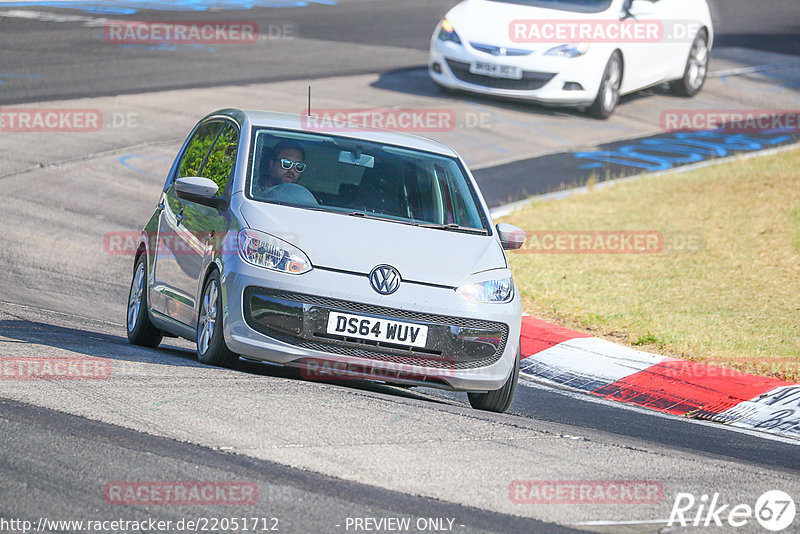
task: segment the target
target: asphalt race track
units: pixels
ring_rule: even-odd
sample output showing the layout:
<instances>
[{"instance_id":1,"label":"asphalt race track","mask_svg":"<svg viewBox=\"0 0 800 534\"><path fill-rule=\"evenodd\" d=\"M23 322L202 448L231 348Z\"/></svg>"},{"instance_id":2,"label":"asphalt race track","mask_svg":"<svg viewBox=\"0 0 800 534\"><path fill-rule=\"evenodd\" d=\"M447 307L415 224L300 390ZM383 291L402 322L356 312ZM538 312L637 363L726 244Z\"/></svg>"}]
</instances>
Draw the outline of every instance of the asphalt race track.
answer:
<instances>
[{"instance_id":1,"label":"asphalt race track","mask_svg":"<svg viewBox=\"0 0 800 534\"><path fill-rule=\"evenodd\" d=\"M800 5L794 0L713 0L718 39L706 89L692 101L677 100L658 87L625 99L610 121L597 122L573 110L543 108L439 93L422 71L431 30L454 1L341 0L298 2L71 2L68 9L43 2L0 2L0 107L98 109L104 120L99 132L0 132L0 220L0 357L105 357L110 363L108 380L0 380L0 532L23 532L20 521L43 522L42 532L127 531L119 527L93 530L48 521L173 521L167 532L183 532L177 522L247 517L283 532L447 531L464 532L679 532L665 526L678 494L717 496L721 504L754 506L764 492L778 489L800 500L800 450L796 441L632 408L523 380L508 414L499 415L472 411L464 395L359 382L325 383L303 380L291 370L241 360L234 369L209 368L197 362L191 344L167 338L158 350L133 347L125 339L124 314L133 258L108 250L107 232L136 232L152 211L166 171L186 134L199 118L218 107L235 106L302 112L309 84L317 107L434 107L452 110L459 123L455 129L428 134L454 146L469 161L491 206L580 184L599 169L618 176L696 162L635 151L671 136L658 126L661 111L676 108L704 109L731 106L792 110L800 104ZM114 46L103 39L103 23L107 20L249 20L290 34L246 45ZM519 481L643 481L662 488L654 502L622 505L517 503L509 489ZM250 484L258 497L239 505L218 499L200 504L117 503L106 494L109 485L166 481ZM797 135L756 134L765 149L797 143ZM597 168L599 151L641 155ZM766 532L753 517L743 528L707 526L711 532ZM246 531L217 524L216 532ZM713 158L749 152L737 149Z\"/></svg>"},{"instance_id":2,"label":"asphalt race track","mask_svg":"<svg viewBox=\"0 0 800 534\"><path fill-rule=\"evenodd\" d=\"M43 9L37 6L47 2L0 2L3 32L0 59L4 105L20 103L189 87L206 87L386 71L399 67L419 65L419 55L410 55L409 51L425 51L432 32L440 17L457 2L449 0L406 0L401 3L378 0L339 0L335 7L323 2L311 2L305 8L235 9L240 6L259 2L221 2L229 7L223 12L213 11L222 19L255 21L263 33L288 23L296 40L264 39L244 55L234 47L215 47L187 46L183 49L142 45L111 47L85 28L102 27L104 17L126 20L201 20L211 18L208 11L177 11L138 9L133 14L97 13L89 9ZM720 45L788 54L800 53L800 37L797 30L797 3L793 0L771 0L767 6L743 0L716 0L711 2ZM374 55L366 53L364 46L381 48L385 53ZM216 4L212 2L183 2L190 6ZM159 2L126 2L143 6L154 5ZM261 4L296 4L290 1ZM98 2L72 2L76 4L94 4Z\"/></svg>"}]
</instances>

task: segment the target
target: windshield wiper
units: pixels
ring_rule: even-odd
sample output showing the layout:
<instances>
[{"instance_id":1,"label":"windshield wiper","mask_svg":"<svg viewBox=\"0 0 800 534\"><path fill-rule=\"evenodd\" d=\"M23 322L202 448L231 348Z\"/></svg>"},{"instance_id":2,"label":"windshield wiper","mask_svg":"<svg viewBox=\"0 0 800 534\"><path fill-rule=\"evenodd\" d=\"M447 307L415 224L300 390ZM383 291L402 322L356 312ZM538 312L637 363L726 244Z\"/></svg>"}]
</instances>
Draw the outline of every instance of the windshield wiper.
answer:
<instances>
[{"instance_id":1,"label":"windshield wiper","mask_svg":"<svg viewBox=\"0 0 800 534\"><path fill-rule=\"evenodd\" d=\"M394 222L413 225L418 227L460 232L484 235L488 235L488 231L484 229L480 228L465 227L454 223L447 224L425 223L406 219L402 219L391 217L386 217L361 211L353 211L345 213L349 216Z\"/></svg>"},{"instance_id":2,"label":"windshield wiper","mask_svg":"<svg viewBox=\"0 0 800 534\"><path fill-rule=\"evenodd\" d=\"M417 226L425 228L429 228L446 230L485 235L488 235L488 233L485 229L479 228L466 227L453 223L447 224L425 223L413 223Z\"/></svg>"},{"instance_id":3,"label":"windshield wiper","mask_svg":"<svg viewBox=\"0 0 800 534\"><path fill-rule=\"evenodd\" d=\"M365 212L363 211L351 211L346 213L346 215L354 217L365 218L375 220L386 220L390 221L395 222L395 220L391 218L387 217L383 217L379 215Z\"/></svg>"},{"instance_id":4,"label":"windshield wiper","mask_svg":"<svg viewBox=\"0 0 800 534\"><path fill-rule=\"evenodd\" d=\"M382 217L378 215L362 211L351 211L346 213L346 215L356 217L373 219L386 220L392 220L385 217Z\"/></svg>"}]
</instances>

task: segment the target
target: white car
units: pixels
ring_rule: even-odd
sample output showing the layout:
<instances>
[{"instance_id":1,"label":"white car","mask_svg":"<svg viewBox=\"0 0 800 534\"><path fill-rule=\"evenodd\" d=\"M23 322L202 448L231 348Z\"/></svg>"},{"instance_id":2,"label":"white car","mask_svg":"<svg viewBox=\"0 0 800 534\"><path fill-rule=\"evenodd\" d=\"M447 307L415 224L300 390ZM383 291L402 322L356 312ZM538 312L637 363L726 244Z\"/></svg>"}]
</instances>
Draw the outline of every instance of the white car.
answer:
<instances>
[{"instance_id":1,"label":"white car","mask_svg":"<svg viewBox=\"0 0 800 534\"><path fill-rule=\"evenodd\" d=\"M691 97L700 91L705 81L713 38L713 25L706 0L465 0L450 10L433 33L430 48L429 73L433 81L445 90L460 90L551 105L583 107L596 117L605 118L612 113L622 95L667 82L674 93Z\"/></svg>"}]
</instances>

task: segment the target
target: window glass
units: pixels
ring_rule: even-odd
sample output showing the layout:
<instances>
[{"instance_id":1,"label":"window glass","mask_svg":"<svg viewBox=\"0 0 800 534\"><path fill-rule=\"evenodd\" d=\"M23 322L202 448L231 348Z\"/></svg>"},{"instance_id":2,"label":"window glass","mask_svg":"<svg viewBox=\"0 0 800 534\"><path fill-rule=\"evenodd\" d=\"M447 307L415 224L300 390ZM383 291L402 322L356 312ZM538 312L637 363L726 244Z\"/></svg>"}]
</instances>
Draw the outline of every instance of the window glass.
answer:
<instances>
[{"instance_id":1,"label":"window glass","mask_svg":"<svg viewBox=\"0 0 800 534\"><path fill-rule=\"evenodd\" d=\"M238 144L238 131L232 124L227 123L219 134L208 157L202 172L201 176L212 180L218 185L219 189L217 196L221 196L232 173L235 161Z\"/></svg>"},{"instance_id":2,"label":"window glass","mask_svg":"<svg viewBox=\"0 0 800 534\"><path fill-rule=\"evenodd\" d=\"M594 13L604 11L610 7L612 0L491 0L500 3L509 3L530 6L547 8L566 11Z\"/></svg>"},{"instance_id":3,"label":"window glass","mask_svg":"<svg viewBox=\"0 0 800 534\"><path fill-rule=\"evenodd\" d=\"M218 121L213 121L203 125L195 132L186 148L179 172L178 178L193 176L200 176L204 164L214 142L222 127L222 123Z\"/></svg>"},{"instance_id":4,"label":"window glass","mask_svg":"<svg viewBox=\"0 0 800 534\"><path fill-rule=\"evenodd\" d=\"M406 148L341 137L263 129L254 131L254 144L247 192L249 197L261 201L369 217L413 224L465 231L472 230L488 233L487 225L478 204L477 195L458 160L454 158ZM292 159L292 165L299 158L304 165L303 172L283 167L279 159Z\"/></svg>"}]
</instances>

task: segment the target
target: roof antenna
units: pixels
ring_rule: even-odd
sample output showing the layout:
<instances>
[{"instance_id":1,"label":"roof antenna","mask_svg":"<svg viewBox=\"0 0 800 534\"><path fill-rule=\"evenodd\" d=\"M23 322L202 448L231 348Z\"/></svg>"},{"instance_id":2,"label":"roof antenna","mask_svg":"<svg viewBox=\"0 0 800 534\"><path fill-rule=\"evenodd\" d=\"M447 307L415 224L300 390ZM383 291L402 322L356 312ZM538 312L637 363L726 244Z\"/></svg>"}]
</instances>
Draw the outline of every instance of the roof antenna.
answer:
<instances>
[{"instance_id":1,"label":"roof antenna","mask_svg":"<svg viewBox=\"0 0 800 534\"><path fill-rule=\"evenodd\" d=\"M307 116L311 117L311 85L309 85L308 88L308 101Z\"/></svg>"}]
</instances>

